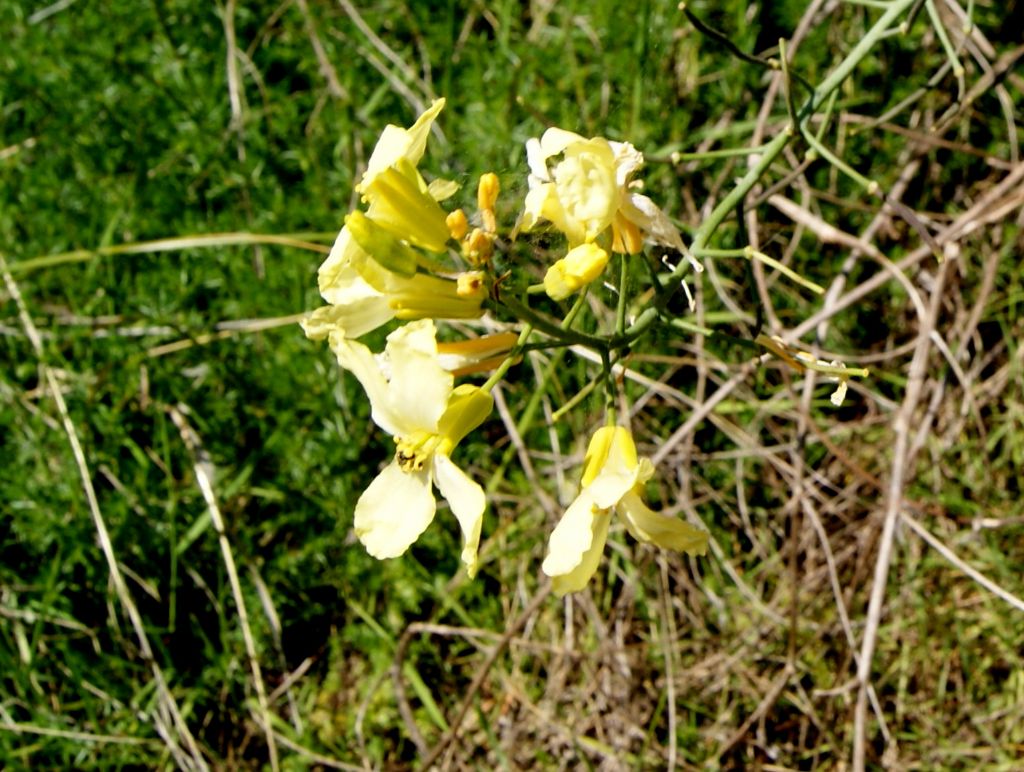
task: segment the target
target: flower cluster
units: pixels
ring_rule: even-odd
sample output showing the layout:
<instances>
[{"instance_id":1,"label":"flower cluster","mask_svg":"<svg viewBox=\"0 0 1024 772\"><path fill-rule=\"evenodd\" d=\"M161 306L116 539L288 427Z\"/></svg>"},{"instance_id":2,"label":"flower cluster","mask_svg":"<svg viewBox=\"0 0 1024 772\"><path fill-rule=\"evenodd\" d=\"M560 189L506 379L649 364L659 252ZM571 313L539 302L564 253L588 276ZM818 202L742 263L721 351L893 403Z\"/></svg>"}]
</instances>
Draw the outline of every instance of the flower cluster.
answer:
<instances>
[{"instance_id":1,"label":"flower cluster","mask_svg":"<svg viewBox=\"0 0 1024 772\"><path fill-rule=\"evenodd\" d=\"M586 139L572 132L551 127L538 139L530 139L526 146L530 173L522 223L523 230L528 231L546 220L567 237L570 249L567 255L553 264L544 278L545 291L554 299L563 299L599 277L609 259L608 251L632 255L640 252L645 242L663 245L690 257L679 233L665 214L651 199L636 191L641 186L632 177L643 164L643 155L630 143L612 142L600 137ZM702 270L698 262L691 261L696 271Z\"/></svg>"},{"instance_id":2,"label":"flower cluster","mask_svg":"<svg viewBox=\"0 0 1024 772\"><path fill-rule=\"evenodd\" d=\"M536 325L549 336L573 334L574 312L559 323L546 320L526 302L511 298L522 279L509 276L519 267L508 251L517 233L528 234L546 225L566 237L565 253L544 269L541 283L527 288L526 295L543 290L555 305L600 278L613 254L626 260L641 253L646 242L689 256L679 232L634 179L644 159L632 144L584 137L554 127L527 143L528 189L517 229L502 239L496 209L500 188L497 175L485 172L478 181L475 214L445 207L459 186L442 178L427 182L418 168L433 124L445 103L438 99L408 128L386 126L356 187L363 206L349 213L317 279L326 305L312 312L302 323L308 338L327 341L340 366L354 375L368 395L373 422L393 438L395 455L359 497L354 512L354 532L371 556L384 559L402 555L429 526L436 512L434 487L446 501L462 532L462 560L470 577L477 572L486 493L451 458L460 442L487 419L493 408L492 389L529 346ZM585 458L580 492L552 532L542 568L559 594L581 590L596 570L608 535L612 511L618 511L627 531L639 541L692 554L705 554L709 534L672 516L651 511L643 502L644 486L655 472L649 460L638 458L632 434L608 411L608 424L594 433ZM479 320L485 334L465 340L439 342L437 320ZM379 354L357 339L388 323L395 325ZM484 384L456 383L456 378L493 370ZM494 268L500 252L502 272Z\"/></svg>"},{"instance_id":3,"label":"flower cluster","mask_svg":"<svg viewBox=\"0 0 1024 772\"><path fill-rule=\"evenodd\" d=\"M458 190L455 183L438 179L428 185L416 168L424 153L431 126L445 103L440 98L408 129L387 125L371 156L357 189L368 209L350 213L318 275L319 291L328 305L313 312L302 324L309 338L322 339L332 335L357 338L394 319L451 318L472 319L482 315L481 303L487 293L480 274L464 271L451 271L446 276L437 253L444 253L453 234L446 214L439 204Z\"/></svg>"}]
</instances>

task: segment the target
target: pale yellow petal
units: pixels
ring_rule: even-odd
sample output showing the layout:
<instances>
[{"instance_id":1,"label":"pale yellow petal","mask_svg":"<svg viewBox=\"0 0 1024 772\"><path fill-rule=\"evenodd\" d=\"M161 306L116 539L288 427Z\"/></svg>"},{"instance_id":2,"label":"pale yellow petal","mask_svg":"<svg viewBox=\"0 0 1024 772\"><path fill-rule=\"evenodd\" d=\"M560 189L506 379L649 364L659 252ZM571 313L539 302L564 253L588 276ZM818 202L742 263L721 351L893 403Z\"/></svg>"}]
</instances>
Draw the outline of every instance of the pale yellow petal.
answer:
<instances>
[{"instance_id":1,"label":"pale yellow petal","mask_svg":"<svg viewBox=\"0 0 1024 772\"><path fill-rule=\"evenodd\" d=\"M616 182L614 156L606 139L594 138L589 140L573 143L565 149L563 160L554 167L552 173L559 201L565 213L565 220L562 224L552 218L553 223L568 236L572 245L593 240L611 225L622 197L620 189Z\"/></svg>"},{"instance_id":2,"label":"pale yellow petal","mask_svg":"<svg viewBox=\"0 0 1024 772\"><path fill-rule=\"evenodd\" d=\"M333 293L338 286L346 284L349 276L362 252L347 228L343 227L336 238L328 256L318 269L318 284L322 297L329 303L337 302Z\"/></svg>"},{"instance_id":3,"label":"pale yellow petal","mask_svg":"<svg viewBox=\"0 0 1024 772\"><path fill-rule=\"evenodd\" d=\"M587 139L576 133L561 129L557 127L551 127L545 131L541 138L539 143L540 149L540 156L545 160L564 151L568 147L573 144L579 142L586 142Z\"/></svg>"},{"instance_id":4,"label":"pale yellow petal","mask_svg":"<svg viewBox=\"0 0 1024 772\"><path fill-rule=\"evenodd\" d=\"M618 427L614 426L603 426L596 430L589 443L585 454L582 478L582 484L584 488L589 487L603 468Z\"/></svg>"},{"instance_id":5,"label":"pale yellow petal","mask_svg":"<svg viewBox=\"0 0 1024 772\"><path fill-rule=\"evenodd\" d=\"M389 398L392 411L396 414L400 414L406 429L402 434L410 434L418 430L434 432L447 406L453 387L454 377L440 366L437 354L435 326L430 319L411 322L397 329L388 336L385 352L390 368Z\"/></svg>"},{"instance_id":6,"label":"pale yellow petal","mask_svg":"<svg viewBox=\"0 0 1024 772\"><path fill-rule=\"evenodd\" d=\"M460 185L456 181L437 178L431 181L428 186L428 194L437 202L445 201L456 193L460 189Z\"/></svg>"},{"instance_id":7,"label":"pale yellow petal","mask_svg":"<svg viewBox=\"0 0 1024 772\"><path fill-rule=\"evenodd\" d=\"M546 159L540 141L536 138L529 138L526 143L527 163L533 178L529 180L531 187L536 184L550 181L550 177L546 164Z\"/></svg>"},{"instance_id":8,"label":"pale yellow petal","mask_svg":"<svg viewBox=\"0 0 1024 772\"><path fill-rule=\"evenodd\" d=\"M644 503L636 491L631 491L622 498L619 505L619 511L629 531L637 540L654 544L663 548L686 552L692 555L706 555L709 536L707 532L676 518L650 510Z\"/></svg>"},{"instance_id":9,"label":"pale yellow petal","mask_svg":"<svg viewBox=\"0 0 1024 772\"><path fill-rule=\"evenodd\" d=\"M554 593L559 596L563 596L568 593L582 590L587 584L596 571L601 559L606 541L611 517L611 512L607 510L600 510L595 516L593 524L593 538L591 548L584 554L580 563L574 570L566 574L552 577L552 588Z\"/></svg>"},{"instance_id":10,"label":"pale yellow petal","mask_svg":"<svg viewBox=\"0 0 1024 772\"><path fill-rule=\"evenodd\" d=\"M433 123L446 104L446 99L438 98L418 117L416 121L408 130L410 140L406 151L402 157L414 164L418 164L424 154L426 145Z\"/></svg>"},{"instance_id":11,"label":"pale yellow petal","mask_svg":"<svg viewBox=\"0 0 1024 772\"><path fill-rule=\"evenodd\" d=\"M554 183L545 183L531 188L527 193L524 204L524 209L520 225L522 231L527 232L534 228L542 220L549 219L554 216L558 219L565 219L558 213L560 208Z\"/></svg>"},{"instance_id":12,"label":"pale yellow petal","mask_svg":"<svg viewBox=\"0 0 1024 772\"><path fill-rule=\"evenodd\" d=\"M369 204L366 216L399 238L432 252L443 252L450 237L445 213L431 196L425 183L414 168L400 161L397 166L381 170L370 183L363 187L364 198Z\"/></svg>"},{"instance_id":13,"label":"pale yellow petal","mask_svg":"<svg viewBox=\"0 0 1024 772\"><path fill-rule=\"evenodd\" d=\"M355 264L346 264L332 274L331 286L321 293L330 305L344 305L369 299L382 297L382 293L365 280L361 272L357 269Z\"/></svg>"},{"instance_id":14,"label":"pale yellow petal","mask_svg":"<svg viewBox=\"0 0 1024 772\"><path fill-rule=\"evenodd\" d=\"M644 156L630 143L609 142L615 158L616 182L621 188L626 186L634 173L644 164Z\"/></svg>"},{"instance_id":15,"label":"pale yellow petal","mask_svg":"<svg viewBox=\"0 0 1024 772\"><path fill-rule=\"evenodd\" d=\"M483 289L471 295L460 295L458 282L423 273L416 273L413 277L406 278L391 274L383 284L390 304L399 319L457 319L478 318L484 313L481 304L487 295Z\"/></svg>"},{"instance_id":16,"label":"pale yellow petal","mask_svg":"<svg viewBox=\"0 0 1024 772\"><path fill-rule=\"evenodd\" d=\"M387 380L372 352L363 344L332 332L328 339L332 350L335 354L340 366L353 373L364 389L371 404L371 415L377 425L393 436L400 437L421 427L410 425L402 411L395 408Z\"/></svg>"},{"instance_id":17,"label":"pale yellow petal","mask_svg":"<svg viewBox=\"0 0 1024 772\"><path fill-rule=\"evenodd\" d=\"M447 406L438 423L438 432L448 446L448 452L470 432L481 424L492 412L494 400L490 393L473 384L462 384L453 390L449 397Z\"/></svg>"},{"instance_id":18,"label":"pale yellow petal","mask_svg":"<svg viewBox=\"0 0 1024 772\"><path fill-rule=\"evenodd\" d=\"M325 306L317 309L308 317L300 322L305 334L312 340L326 339L332 332L348 338L357 338L373 330L394 318L395 313L384 297L375 292L364 297L348 301L343 304Z\"/></svg>"},{"instance_id":19,"label":"pale yellow petal","mask_svg":"<svg viewBox=\"0 0 1024 772\"><path fill-rule=\"evenodd\" d=\"M478 567L478 550L486 499L483 489L452 462L448 456L436 453L433 464L434 480L442 496L447 500L452 511L459 523L463 534L463 547L461 558L471 579L475 575Z\"/></svg>"},{"instance_id":20,"label":"pale yellow petal","mask_svg":"<svg viewBox=\"0 0 1024 772\"><path fill-rule=\"evenodd\" d=\"M552 579L553 591L560 596L583 589L596 570L601 558L606 541L612 511L596 509L585 492L570 506L550 538L548 554L541 568Z\"/></svg>"},{"instance_id":21,"label":"pale yellow petal","mask_svg":"<svg viewBox=\"0 0 1024 772\"><path fill-rule=\"evenodd\" d=\"M434 101L408 130L391 124L386 126L372 153L367 165L367 169L357 190L361 192L366 186L370 185L379 173L395 164L402 158L416 165L422 157L432 124L444 106L446 100L442 98Z\"/></svg>"},{"instance_id":22,"label":"pale yellow petal","mask_svg":"<svg viewBox=\"0 0 1024 772\"><path fill-rule=\"evenodd\" d=\"M588 448L583 479L583 484L593 497L597 506L604 508L612 507L631 489L636 485L641 469L637 458L635 446L630 432L623 426L603 427L596 432Z\"/></svg>"},{"instance_id":23,"label":"pale yellow petal","mask_svg":"<svg viewBox=\"0 0 1024 772\"><path fill-rule=\"evenodd\" d=\"M567 574L576 569L593 543L593 533L594 520L598 512L589 493L584 489L570 505L549 537L548 551L541 568L548 576L557 576Z\"/></svg>"},{"instance_id":24,"label":"pale yellow petal","mask_svg":"<svg viewBox=\"0 0 1024 772\"><path fill-rule=\"evenodd\" d=\"M636 225L644 235L647 241L673 248L680 252L684 252L685 248L681 236L666 214L648 197L635 193L631 193L622 200L621 214L628 220Z\"/></svg>"},{"instance_id":25,"label":"pale yellow petal","mask_svg":"<svg viewBox=\"0 0 1024 772\"><path fill-rule=\"evenodd\" d=\"M370 555L380 559L397 557L405 552L425 530L434 517L436 505L430 484L430 470L411 473L403 472L394 460L371 483L356 504L354 528L356 534Z\"/></svg>"},{"instance_id":26,"label":"pale yellow petal","mask_svg":"<svg viewBox=\"0 0 1024 772\"><path fill-rule=\"evenodd\" d=\"M831 403L836 407L841 407L848 390L848 382L845 380L840 380L835 391L831 394L830 399Z\"/></svg>"}]
</instances>

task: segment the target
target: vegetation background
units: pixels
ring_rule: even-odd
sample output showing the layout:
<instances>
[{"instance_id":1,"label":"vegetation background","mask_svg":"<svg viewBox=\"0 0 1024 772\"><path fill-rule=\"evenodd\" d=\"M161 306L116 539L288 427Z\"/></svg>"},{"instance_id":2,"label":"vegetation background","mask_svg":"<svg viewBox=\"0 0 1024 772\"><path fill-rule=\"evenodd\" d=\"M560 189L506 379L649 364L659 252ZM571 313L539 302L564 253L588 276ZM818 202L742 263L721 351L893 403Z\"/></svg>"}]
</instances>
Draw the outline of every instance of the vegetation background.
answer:
<instances>
[{"instance_id":1,"label":"vegetation background","mask_svg":"<svg viewBox=\"0 0 1024 772\"><path fill-rule=\"evenodd\" d=\"M459 572L457 527L445 511L405 558L378 563L351 536L351 506L389 451L354 380L340 373L326 347L306 341L293 319L319 304L314 272L354 200L352 187L385 123L408 124L433 95L449 98L423 168L473 187L477 173L494 169L503 179L502 217L511 225L525 189L524 141L553 125L630 141L647 154L646 189L689 233L747 169L745 157L672 155L757 146L787 122L784 75L744 59L690 22L673 1L394 2L382 0L0 2L0 244L5 282L0 292L0 756L4 768L404 768L839 768L859 758L879 768L1018 769L1024 758L1021 471L1024 455L1021 117L1021 2L926 0L907 32L880 41L841 88L821 139L889 195L888 206L795 140L746 200L742 227L730 217L710 244L721 249L753 244L830 292L819 298L767 268L732 258L707 258L696 316L678 304L685 329L660 330L629 363L628 384L641 451L658 460L657 504L709 527L714 549L699 561L638 546L617 530L592 586L563 603L538 591L545 537L573 492L586 438L601 418L597 401L552 424L549 415L593 377L589 364L569 353L532 354L500 389L499 414L462 446L460 458L492 490L480 576L470 583ZM689 8L741 51L776 56L779 37L791 40L792 72L815 85L862 39L887 2L697 0ZM768 334L800 333L802 346L872 369L837 410L827 401L831 388L744 343L760 318ZM960 89L949 49L965 70Z\"/></svg>"}]
</instances>

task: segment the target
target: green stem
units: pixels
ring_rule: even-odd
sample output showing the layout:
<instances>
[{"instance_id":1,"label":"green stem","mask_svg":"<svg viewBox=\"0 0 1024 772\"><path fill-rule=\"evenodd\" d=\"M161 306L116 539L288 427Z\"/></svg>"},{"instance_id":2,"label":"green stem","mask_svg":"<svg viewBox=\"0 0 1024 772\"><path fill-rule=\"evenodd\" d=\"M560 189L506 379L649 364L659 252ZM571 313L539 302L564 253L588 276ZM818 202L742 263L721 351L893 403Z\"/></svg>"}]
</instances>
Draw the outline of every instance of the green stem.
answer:
<instances>
[{"instance_id":1,"label":"green stem","mask_svg":"<svg viewBox=\"0 0 1024 772\"><path fill-rule=\"evenodd\" d=\"M551 418L553 422L558 420L564 415L573 409L591 393L603 376L603 374L590 381L580 389L577 393L558 409L552 413Z\"/></svg>"},{"instance_id":2,"label":"green stem","mask_svg":"<svg viewBox=\"0 0 1024 772\"><path fill-rule=\"evenodd\" d=\"M584 306L586 298L589 292L589 285L585 285L582 289L572 307L561 324L562 329L570 329L576 317Z\"/></svg>"},{"instance_id":3,"label":"green stem","mask_svg":"<svg viewBox=\"0 0 1024 772\"><path fill-rule=\"evenodd\" d=\"M506 357L481 387L482 390L490 392L501 380L523 351L534 328L529 324L525 324L515 345Z\"/></svg>"},{"instance_id":4,"label":"green stem","mask_svg":"<svg viewBox=\"0 0 1024 772\"><path fill-rule=\"evenodd\" d=\"M564 328L559 324L550 318L540 314L510 295L503 295L500 301L517 319L528 323L538 330L558 340L573 344L582 345L598 351L607 350L608 346L608 339Z\"/></svg>"},{"instance_id":5,"label":"green stem","mask_svg":"<svg viewBox=\"0 0 1024 772\"><path fill-rule=\"evenodd\" d=\"M925 6L930 19L946 55L952 66L953 73L958 85L958 102L963 100L965 87L963 66L951 41L933 0L926 0Z\"/></svg>"},{"instance_id":6,"label":"green stem","mask_svg":"<svg viewBox=\"0 0 1024 772\"><path fill-rule=\"evenodd\" d=\"M625 331L627 287L628 277L628 254L621 254L620 275L618 289L618 298L616 316L616 325L615 329L617 335L622 335Z\"/></svg>"},{"instance_id":7,"label":"green stem","mask_svg":"<svg viewBox=\"0 0 1024 772\"><path fill-rule=\"evenodd\" d=\"M809 130L808 121L804 120L800 124L801 133L813 152L838 169L866 190L869 195L878 195L880 188L879 184L875 181L867 178L858 172L837 156L830 150ZM810 150L808 155L810 159Z\"/></svg>"},{"instance_id":8,"label":"green stem","mask_svg":"<svg viewBox=\"0 0 1024 772\"><path fill-rule=\"evenodd\" d=\"M700 250L706 247L711 237L720 225L731 213L766 172L788 143L794 134L793 127L788 127L765 145L757 161L729 193L716 206L695 233L692 245L693 249ZM681 280L686 270L688 263L682 260L670 278L674 281Z\"/></svg>"}]
</instances>

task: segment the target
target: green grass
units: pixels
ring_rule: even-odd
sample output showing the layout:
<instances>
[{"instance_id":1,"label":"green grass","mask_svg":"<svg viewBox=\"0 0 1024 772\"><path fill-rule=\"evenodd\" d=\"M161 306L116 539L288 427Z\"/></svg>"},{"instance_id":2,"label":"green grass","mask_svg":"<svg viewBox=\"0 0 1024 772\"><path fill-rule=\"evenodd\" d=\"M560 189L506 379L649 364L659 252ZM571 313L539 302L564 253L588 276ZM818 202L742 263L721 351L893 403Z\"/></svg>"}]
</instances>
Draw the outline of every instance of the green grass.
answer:
<instances>
[{"instance_id":1,"label":"green grass","mask_svg":"<svg viewBox=\"0 0 1024 772\"><path fill-rule=\"evenodd\" d=\"M0 289L0 756L4 768L174 767L187 740L158 733L172 698L203 762L215 768L270 768L268 733L223 550L199 481L208 460L266 691L281 768L416 768L468 705L458 738L436 761L456 768L746 767L831 768L852 759L856 668L894 458L894 417L907 392L909 364L921 326L904 287L892 279L832 318L820 349L872 368L838 410L820 381L804 411L803 377L774 360L753 368L752 319L762 298L745 260L717 258L700 281L700 316L674 297L668 311L717 333L702 340L671 326L655 326L626 364L666 388L625 380L641 452L651 456L731 376L741 383L683 442L667 450L648 493L654 504L704 521L717 546L699 560L638 546L617 525L591 587L565 604L548 597L503 641L502 636L537 594L546 535L575 491L586 438L603 419L595 396L550 429L545 418L596 376L598 368L560 350L533 354L510 372L501 392L529 452L526 466L498 413L459 447L458 461L491 492L480 575L471 583L460 573L458 528L446 509L405 557L378 563L351 533L353 504L391 450L357 384L293 323L260 328L259 322L316 308L318 250L250 241L158 251L117 249L149 240L244 232L328 245L354 202L353 185L385 123L408 124L433 95L449 99L422 168L464 184L458 200L470 203L478 173L493 169L503 182L498 217L510 228L526 191L524 141L550 125L632 142L647 154L646 189L691 236L747 169L743 156L670 163L670 153L749 146L771 74L698 33L672 2L361 3L358 13L388 51L366 37L341 4L70 3L30 9L0 1L0 247L13 283ZM961 254L944 269L929 257L906 271L927 306L938 274L946 272L935 328L965 377L932 345L913 427L928 426L907 469L905 511L974 569L1021 596L1022 323L1020 182L986 204L992 220L953 240ZM872 672L887 736L869 710L867 762L874 767L1015 769L1024 753L1021 616L902 526L895 544ZM883 40L841 88L822 141L889 192L909 163L919 164L900 199L935 235L1020 167L1012 146L1024 99L1019 66L1004 71L930 143L926 127L952 106L957 87L949 76L882 128L862 126L924 85L946 58L924 11L906 36ZM751 195L761 250L826 288L845 270L848 291L885 270L796 226L763 196L777 191L847 234L861 234L882 205L821 159L790 175L805 148L795 141ZM742 51L767 52L798 25L806 4L729 2L689 4ZM847 3L817 22L798 50L792 70L817 85L863 37L881 11ZM822 300L765 268L766 333L790 330L824 307ZM46 371L64 399L128 595L116 588ZM1022 6L977 2L975 23L998 55L1011 50ZM898 215L871 242L894 262L921 246L918 232ZM707 244L716 250L743 247L751 237L731 213ZM38 356L11 294L15 284L43 343ZM227 30L235 37L239 100L232 106ZM787 119L780 93L764 143ZM126 596L137 607L152 661L133 626ZM614 317L614 298L593 303L594 319ZM981 68L961 50L970 88ZM510 260L532 255L521 241Z\"/></svg>"}]
</instances>

